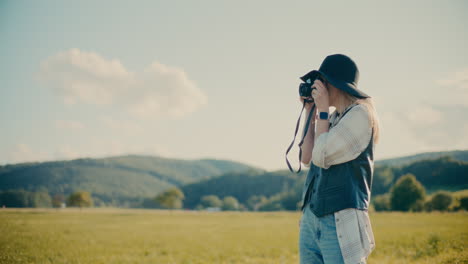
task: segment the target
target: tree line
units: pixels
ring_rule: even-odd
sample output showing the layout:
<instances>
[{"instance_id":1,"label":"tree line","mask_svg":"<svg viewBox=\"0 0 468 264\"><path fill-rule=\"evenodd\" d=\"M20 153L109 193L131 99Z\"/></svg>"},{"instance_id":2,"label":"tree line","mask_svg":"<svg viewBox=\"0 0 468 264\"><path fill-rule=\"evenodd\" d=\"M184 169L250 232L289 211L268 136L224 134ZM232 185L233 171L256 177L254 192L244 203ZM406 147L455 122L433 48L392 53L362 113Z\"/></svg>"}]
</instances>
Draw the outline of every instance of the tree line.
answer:
<instances>
[{"instance_id":1,"label":"tree line","mask_svg":"<svg viewBox=\"0 0 468 264\"><path fill-rule=\"evenodd\" d=\"M253 171L240 173L228 173L197 182L176 187L169 187L165 191L153 190L157 195L149 197L140 193L141 197L123 197L119 200L105 201L101 193L82 195L80 199L89 201L88 204L82 203L81 207L88 206L105 206L143 208L182 209L196 210L218 208L222 210L246 210L255 211L298 210L301 205L302 190L306 176L304 171L297 175L284 171L266 172ZM468 189L468 162L458 161L448 157L444 157L434 160L424 160L397 167L384 165L376 166L372 186L371 207L377 211L424 211L439 210L454 211L462 209L467 210L467 197L453 196L450 192L440 191L431 196L427 195L424 187L433 190ZM45 188L38 189L34 192L20 189L0 191L0 208L3 204L8 207L60 207L64 203L68 207L77 204L69 199L76 191L65 197L64 192L50 192Z\"/></svg>"},{"instance_id":2,"label":"tree line","mask_svg":"<svg viewBox=\"0 0 468 264\"><path fill-rule=\"evenodd\" d=\"M468 210L468 196L454 197L449 191L437 191L431 197L427 196L424 186L418 181L414 175L409 173L400 177L397 182L393 185L388 193L375 196L372 200L372 203L376 211L410 211L417 212L426 211L430 212L435 210L440 211L449 211Z\"/></svg>"},{"instance_id":3,"label":"tree line","mask_svg":"<svg viewBox=\"0 0 468 264\"><path fill-rule=\"evenodd\" d=\"M145 199L142 205L145 208L172 209L183 209L183 201L185 197L182 191L178 188L174 187L160 194L153 198ZM227 196L222 199L215 195L205 195L200 199L200 203L193 209L198 210L207 209L232 210L245 210L244 206L238 202L236 198L232 196Z\"/></svg>"},{"instance_id":4,"label":"tree line","mask_svg":"<svg viewBox=\"0 0 468 264\"><path fill-rule=\"evenodd\" d=\"M72 193L68 196L61 194L56 194L51 197L48 192L44 191L39 191L35 192L27 191L23 189L16 190L12 190L0 191L0 206L4 207L23 208L29 207L40 208L48 208L55 207L53 208L68 207L92 207L94 203L93 204L93 199L90 193L86 191L76 191Z\"/></svg>"},{"instance_id":5,"label":"tree line","mask_svg":"<svg viewBox=\"0 0 468 264\"><path fill-rule=\"evenodd\" d=\"M174 187L152 198L146 198L142 204L142 208L175 209L212 210L226 210L249 211L266 211L289 210L296 210L300 208L296 193L294 191L284 192L274 195L269 198L263 195L253 195L248 198L245 203L241 203L238 198L231 195L220 197L214 194L202 195L194 207L186 207L184 203L185 196L182 190L176 187Z\"/></svg>"},{"instance_id":6,"label":"tree line","mask_svg":"<svg viewBox=\"0 0 468 264\"><path fill-rule=\"evenodd\" d=\"M392 187L388 193L375 196L371 200L371 206L377 211L410 211L414 212L429 211L449 211L468 210L468 196L454 197L450 192L444 191L437 191L431 196L426 195L426 191L423 185L411 174L407 174L400 177L396 184ZM293 190L279 193L268 198L263 195L253 195L248 198L245 203L240 203L236 197L232 196L226 196L222 198L212 194L202 196L194 208L184 208L188 209L200 210L209 209L249 211L267 211L290 210L298 210L301 205L297 198L298 193ZM64 207L91 207L94 205L91 193L86 191L77 191L72 193L66 197L62 194L55 194L52 198L46 191L31 192L20 189L21 190L9 190L0 192L0 205L7 207L44 207L42 208L53 207L57 208ZM173 187L151 198L144 199L141 205L142 208L163 209L183 209L185 196L181 189Z\"/></svg>"},{"instance_id":7,"label":"tree line","mask_svg":"<svg viewBox=\"0 0 468 264\"><path fill-rule=\"evenodd\" d=\"M456 186L459 188L468 189L468 162L464 161L456 160L452 157L448 156L444 156L437 159L432 159L422 160L399 166L380 165L375 167L374 176L372 186L372 193L378 195L388 193L393 185L395 185L399 178L407 174L415 175L420 183L428 189L443 189Z\"/></svg>"},{"instance_id":8,"label":"tree line","mask_svg":"<svg viewBox=\"0 0 468 264\"><path fill-rule=\"evenodd\" d=\"M437 191L433 195L428 196L424 187L416 178L414 175L409 173L401 176L388 193L378 195L371 199L371 207L377 211L410 211L414 212L429 211L449 211L468 210L468 196L458 197L447 191ZM189 209L201 210L211 208L218 208L222 210L276 211L279 210L299 210L301 203L298 196L297 189L279 193L268 198L263 195L253 195L248 198L245 203L240 203L234 196L226 196L222 199L215 194L202 195L195 207ZM184 193L178 188L171 188L163 193L145 201L143 207L150 208L179 209L183 208Z\"/></svg>"}]
</instances>

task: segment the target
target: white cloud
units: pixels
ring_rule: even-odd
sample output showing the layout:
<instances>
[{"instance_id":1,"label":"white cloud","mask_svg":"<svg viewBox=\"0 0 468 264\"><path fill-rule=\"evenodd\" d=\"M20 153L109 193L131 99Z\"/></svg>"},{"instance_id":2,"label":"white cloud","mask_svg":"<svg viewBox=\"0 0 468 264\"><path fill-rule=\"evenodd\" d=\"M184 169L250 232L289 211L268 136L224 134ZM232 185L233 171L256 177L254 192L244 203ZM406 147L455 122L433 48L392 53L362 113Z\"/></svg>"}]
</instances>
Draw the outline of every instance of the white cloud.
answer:
<instances>
[{"instance_id":1,"label":"white cloud","mask_svg":"<svg viewBox=\"0 0 468 264\"><path fill-rule=\"evenodd\" d=\"M94 149L89 148L85 151L67 144L63 144L55 147L49 152L44 151L32 148L30 145L23 143L15 144L12 148L3 150L0 154L0 165L7 164L13 164L27 162L41 162L61 160L68 160L86 157L94 158L98 158L131 154L148 155L167 157L175 156L167 147L159 144L129 145L117 140L109 140L105 141L99 140L99 145L93 144Z\"/></svg>"},{"instance_id":2,"label":"white cloud","mask_svg":"<svg viewBox=\"0 0 468 264\"><path fill-rule=\"evenodd\" d=\"M115 59L108 60L95 53L83 51L76 49L71 49L56 54L46 59L41 63L38 75L39 79L54 90L68 104L86 103L87 104L116 106L133 115L142 119L168 116L173 117L180 117L190 113L207 103L207 97L195 84L182 69L165 65L155 62L141 72L131 72L124 67L121 62Z\"/></svg>"},{"instance_id":3,"label":"white cloud","mask_svg":"<svg viewBox=\"0 0 468 264\"><path fill-rule=\"evenodd\" d=\"M425 126L429 126L437 124L441 119L443 114L432 107L431 107L427 105L418 105L416 106L412 106L412 108L406 117L409 122L411 122L416 125Z\"/></svg>"},{"instance_id":4,"label":"white cloud","mask_svg":"<svg viewBox=\"0 0 468 264\"><path fill-rule=\"evenodd\" d=\"M445 149L454 150L452 149L468 148L467 142L465 139L466 135L464 130L466 126L467 120L466 114L468 110L468 107L457 105L447 105L443 106L432 104L434 105L421 105L409 107L403 111L399 111L395 113L399 118L401 123L398 125L406 129L411 133L411 137L416 141L423 143L432 150Z\"/></svg>"},{"instance_id":5,"label":"white cloud","mask_svg":"<svg viewBox=\"0 0 468 264\"><path fill-rule=\"evenodd\" d=\"M106 144L108 146L105 151L101 155L108 156L113 156L133 154L147 155L151 155L167 157L171 156L171 151L165 147L161 145L154 144L142 146L125 144L120 141L113 140Z\"/></svg>"},{"instance_id":6,"label":"white cloud","mask_svg":"<svg viewBox=\"0 0 468 264\"><path fill-rule=\"evenodd\" d=\"M6 151L2 161L0 162L7 164L11 164L23 162L30 162L50 160L50 156L46 152L34 150L27 144L23 143L19 143L15 145L14 144L13 148Z\"/></svg>"},{"instance_id":7,"label":"white cloud","mask_svg":"<svg viewBox=\"0 0 468 264\"><path fill-rule=\"evenodd\" d=\"M381 143L376 146L376 159L401 156L430 151L438 151L460 149L468 149L468 118L466 114L468 111L468 107L457 105L450 105L442 106L434 104L420 104L416 105L410 105L401 110L396 110L383 112L380 116L381 124Z\"/></svg>"},{"instance_id":8,"label":"white cloud","mask_svg":"<svg viewBox=\"0 0 468 264\"><path fill-rule=\"evenodd\" d=\"M57 53L43 61L40 66L39 79L46 83L57 93L63 97L65 103L70 104L75 104L81 102L93 104L108 104L112 102L115 95L122 92L132 79L132 73L128 72L118 60L107 60L95 53L81 51L77 49L70 49L70 50Z\"/></svg>"},{"instance_id":9,"label":"white cloud","mask_svg":"<svg viewBox=\"0 0 468 264\"><path fill-rule=\"evenodd\" d=\"M450 77L445 79L438 80L437 83L441 85L448 86L453 86L458 89L463 90L468 90L468 68L465 68L452 73Z\"/></svg>"},{"instance_id":10,"label":"white cloud","mask_svg":"<svg viewBox=\"0 0 468 264\"><path fill-rule=\"evenodd\" d=\"M468 106L468 67L457 71L451 74L444 79L436 80L437 84L442 87L433 95L434 101L443 104L447 104Z\"/></svg>"},{"instance_id":11,"label":"white cloud","mask_svg":"<svg viewBox=\"0 0 468 264\"><path fill-rule=\"evenodd\" d=\"M465 113L468 113L468 68L457 71L449 75L434 82L439 86L435 89L428 87L424 96L429 96L431 101L424 103L420 103L420 99L423 95L413 100L417 104L409 104L397 107L391 111L382 116L382 122L385 123L383 140L385 145L386 155L391 152L393 156L429 151L434 151L460 149L464 149L468 148L468 141L466 136L468 128L468 118ZM405 149L407 153L402 153L400 149ZM385 135L391 136L391 139L387 139Z\"/></svg>"},{"instance_id":12,"label":"white cloud","mask_svg":"<svg viewBox=\"0 0 468 264\"><path fill-rule=\"evenodd\" d=\"M390 112L383 112L379 117L381 124L380 136L381 140L379 144L376 145L376 160L380 159L427 151L432 150L431 145L429 144L413 133L412 129L402 117L400 113Z\"/></svg>"},{"instance_id":13,"label":"white cloud","mask_svg":"<svg viewBox=\"0 0 468 264\"><path fill-rule=\"evenodd\" d=\"M140 74L138 74L138 79L134 87L135 92L129 93L126 99L129 104L129 111L133 114L143 118L150 117L154 115L158 116L165 115L176 117L180 117L194 111L199 107L207 102L207 98L188 77L185 72L181 69L164 65L156 62L154 62Z\"/></svg>"},{"instance_id":14,"label":"white cloud","mask_svg":"<svg viewBox=\"0 0 468 264\"><path fill-rule=\"evenodd\" d=\"M57 160L67 160L74 159L84 156L77 151L68 145L61 145L55 150L54 155L54 159Z\"/></svg>"}]
</instances>

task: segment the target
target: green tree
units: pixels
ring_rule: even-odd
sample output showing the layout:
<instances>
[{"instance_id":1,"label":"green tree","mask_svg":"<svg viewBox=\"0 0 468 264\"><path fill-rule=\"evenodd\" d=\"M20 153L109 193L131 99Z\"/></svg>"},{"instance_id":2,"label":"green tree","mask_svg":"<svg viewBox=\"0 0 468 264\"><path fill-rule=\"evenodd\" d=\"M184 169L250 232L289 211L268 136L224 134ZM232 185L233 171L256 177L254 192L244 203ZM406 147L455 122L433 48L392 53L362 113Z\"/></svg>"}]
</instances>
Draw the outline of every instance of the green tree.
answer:
<instances>
[{"instance_id":1,"label":"green tree","mask_svg":"<svg viewBox=\"0 0 468 264\"><path fill-rule=\"evenodd\" d=\"M93 202L92 197L90 193L86 191L77 191L71 194L70 194L67 200L67 205L71 207L80 207L80 209L83 207L91 207L93 206Z\"/></svg>"},{"instance_id":2,"label":"green tree","mask_svg":"<svg viewBox=\"0 0 468 264\"><path fill-rule=\"evenodd\" d=\"M464 196L460 198L460 209L467 210L468 210L468 196Z\"/></svg>"},{"instance_id":3,"label":"green tree","mask_svg":"<svg viewBox=\"0 0 468 264\"><path fill-rule=\"evenodd\" d=\"M20 189L16 190L8 190L1 192L0 193L0 198L1 206L5 205L7 207L16 207L14 208L30 207L30 197L31 193L23 189Z\"/></svg>"},{"instance_id":4,"label":"green tree","mask_svg":"<svg viewBox=\"0 0 468 264\"><path fill-rule=\"evenodd\" d=\"M264 195L252 195L254 196L250 196L246 203L248 209L253 211L257 211L262 203L264 203L268 200L267 199Z\"/></svg>"},{"instance_id":5,"label":"green tree","mask_svg":"<svg viewBox=\"0 0 468 264\"><path fill-rule=\"evenodd\" d=\"M48 192L43 191L40 191L36 192L32 192L29 197L30 199L30 203L31 207L37 207L44 208L48 208L52 206L52 201L50 196Z\"/></svg>"},{"instance_id":6,"label":"green tree","mask_svg":"<svg viewBox=\"0 0 468 264\"><path fill-rule=\"evenodd\" d=\"M425 198L425 189L413 174L405 174L399 178L395 184L390 191L390 201L392 210L401 211L410 211L408 210L416 211L421 209L421 202L424 202Z\"/></svg>"},{"instance_id":7,"label":"green tree","mask_svg":"<svg viewBox=\"0 0 468 264\"><path fill-rule=\"evenodd\" d=\"M244 204L240 203L239 204L238 210L241 211L248 211L248 209Z\"/></svg>"},{"instance_id":8,"label":"green tree","mask_svg":"<svg viewBox=\"0 0 468 264\"><path fill-rule=\"evenodd\" d=\"M446 211L448 210L453 201L453 197L452 196L449 192L445 191L439 191L435 193L434 193L430 201L430 210Z\"/></svg>"},{"instance_id":9,"label":"green tree","mask_svg":"<svg viewBox=\"0 0 468 264\"><path fill-rule=\"evenodd\" d=\"M279 199L275 199L269 198L265 203L261 204L258 210L261 211L279 211L284 210L280 200Z\"/></svg>"},{"instance_id":10,"label":"green tree","mask_svg":"<svg viewBox=\"0 0 468 264\"><path fill-rule=\"evenodd\" d=\"M222 208L224 210L237 210L239 209L239 205L238 201L235 197L231 196L226 196L225 198L224 196Z\"/></svg>"},{"instance_id":11,"label":"green tree","mask_svg":"<svg viewBox=\"0 0 468 264\"><path fill-rule=\"evenodd\" d=\"M204 195L200 200L200 206L201 204L202 208L215 207L222 207L223 203L219 198L218 196L214 195Z\"/></svg>"},{"instance_id":12,"label":"green tree","mask_svg":"<svg viewBox=\"0 0 468 264\"><path fill-rule=\"evenodd\" d=\"M52 199L52 206L55 208L60 208L62 205L62 203L65 203L65 196L63 194L59 193L60 194L55 194Z\"/></svg>"},{"instance_id":13,"label":"green tree","mask_svg":"<svg viewBox=\"0 0 468 264\"><path fill-rule=\"evenodd\" d=\"M183 192L178 188L177 187L173 187L160 194L155 197L155 201L159 206L159 208L170 209L178 209L182 208L183 204L184 196Z\"/></svg>"}]
</instances>

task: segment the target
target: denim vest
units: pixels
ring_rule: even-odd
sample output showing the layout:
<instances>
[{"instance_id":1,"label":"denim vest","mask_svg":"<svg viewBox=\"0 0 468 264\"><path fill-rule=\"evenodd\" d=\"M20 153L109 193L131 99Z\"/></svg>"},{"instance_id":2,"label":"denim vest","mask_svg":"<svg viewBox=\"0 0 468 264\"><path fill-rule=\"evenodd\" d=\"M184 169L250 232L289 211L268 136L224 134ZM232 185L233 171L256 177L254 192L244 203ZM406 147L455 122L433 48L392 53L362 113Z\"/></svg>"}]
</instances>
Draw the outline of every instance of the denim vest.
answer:
<instances>
[{"instance_id":1,"label":"denim vest","mask_svg":"<svg viewBox=\"0 0 468 264\"><path fill-rule=\"evenodd\" d=\"M326 169L317 166L311 163L303 189L302 199L303 203L301 208L302 212L309 201L310 210L318 217L348 208L354 208L367 210L369 205L373 175L374 146L372 133L370 141L367 147L358 157L353 160L339 164L333 165ZM344 116L352 107L343 113Z\"/></svg>"}]
</instances>

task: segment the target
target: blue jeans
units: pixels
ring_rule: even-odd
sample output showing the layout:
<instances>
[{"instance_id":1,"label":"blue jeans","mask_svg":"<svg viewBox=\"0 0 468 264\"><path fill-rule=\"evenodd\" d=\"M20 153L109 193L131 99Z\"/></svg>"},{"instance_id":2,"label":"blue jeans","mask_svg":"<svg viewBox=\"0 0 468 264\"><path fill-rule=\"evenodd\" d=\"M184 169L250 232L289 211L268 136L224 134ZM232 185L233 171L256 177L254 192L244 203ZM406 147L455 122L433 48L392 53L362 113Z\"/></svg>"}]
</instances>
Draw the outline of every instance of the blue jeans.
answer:
<instances>
[{"instance_id":1,"label":"blue jeans","mask_svg":"<svg viewBox=\"0 0 468 264\"><path fill-rule=\"evenodd\" d=\"M315 216L311 210L308 203L304 209L300 222L299 244L300 264L344 264L344 261L338 240L335 223L335 217L333 213L320 217Z\"/></svg>"}]
</instances>

